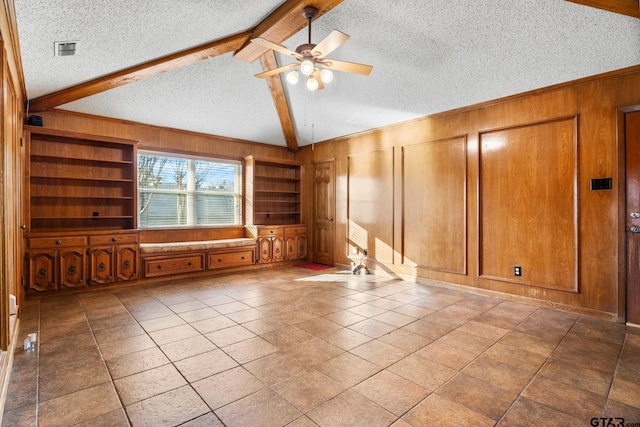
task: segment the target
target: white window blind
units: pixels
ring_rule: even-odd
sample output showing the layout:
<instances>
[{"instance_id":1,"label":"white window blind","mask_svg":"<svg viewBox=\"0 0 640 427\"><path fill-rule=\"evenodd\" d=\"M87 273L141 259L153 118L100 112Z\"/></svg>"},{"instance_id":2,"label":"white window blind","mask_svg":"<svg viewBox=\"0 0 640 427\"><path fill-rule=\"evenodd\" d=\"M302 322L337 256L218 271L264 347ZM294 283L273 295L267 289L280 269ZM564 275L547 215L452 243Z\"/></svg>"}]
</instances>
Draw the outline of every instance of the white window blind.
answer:
<instances>
[{"instance_id":1,"label":"white window blind","mask_svg":"<svg viewBox=\"0 0 640 427\"><path fill-rule=\"evenodd\" d=\"M151 227L198 226L213 225L238 225L242 223L242 176L241 163L237 161L210 159L174 155L170 156L164 153L138 151L138 223L140 228Z\"/></svg>"}]
</instances>

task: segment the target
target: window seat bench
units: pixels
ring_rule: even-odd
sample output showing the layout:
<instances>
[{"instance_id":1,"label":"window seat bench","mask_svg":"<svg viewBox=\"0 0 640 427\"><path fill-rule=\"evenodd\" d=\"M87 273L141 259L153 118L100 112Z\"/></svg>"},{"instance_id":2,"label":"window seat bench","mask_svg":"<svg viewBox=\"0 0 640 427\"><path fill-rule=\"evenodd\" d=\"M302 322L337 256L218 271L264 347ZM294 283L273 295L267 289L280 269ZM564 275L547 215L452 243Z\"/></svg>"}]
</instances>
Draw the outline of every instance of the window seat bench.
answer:
<instances>
[{"instance_id":1,"label":"window seat bench","mask_svg":"<svg viewBox=\"0 0 640 427\"><path fill-rule=\"evenodd\" d=\"M144 278L189 273L232 267L251 265L255 264L256 238L243 238L233 238L210 240L152 243L140 243L139 248L143 266Z\"/></svg>"}]
</instances>

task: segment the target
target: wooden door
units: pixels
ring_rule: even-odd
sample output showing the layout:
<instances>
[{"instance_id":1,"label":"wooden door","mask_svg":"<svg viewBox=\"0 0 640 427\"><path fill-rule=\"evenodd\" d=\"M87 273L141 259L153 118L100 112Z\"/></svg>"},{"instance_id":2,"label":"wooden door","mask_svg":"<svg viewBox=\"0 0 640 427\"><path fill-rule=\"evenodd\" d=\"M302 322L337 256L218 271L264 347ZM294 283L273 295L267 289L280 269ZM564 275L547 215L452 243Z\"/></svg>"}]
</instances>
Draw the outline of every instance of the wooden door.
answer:
<instances>
[{"instance_id":1,"label":"wooden door","mask_svg":"<svg viewBox=\"0 0 640 427\"><path fill-rule=\"evenodd\" d=\"M313 230L313 261L320 264L334 265L334 260L335 224L334 222L335 208L335 162L332 160L314 164L314 207Z\"/></svg>"},{"instance_id":2,"label":"wooden door","mask_svg":"<svg viewBox=\"0 0 640 427\"><path fill-rule=\"evenodd\" d=\"M640 325L640 111L625 114L626 164L626 197L627 263L627 290L626 294L627 304L627 322Z\"/></svg>"}]
</instances>

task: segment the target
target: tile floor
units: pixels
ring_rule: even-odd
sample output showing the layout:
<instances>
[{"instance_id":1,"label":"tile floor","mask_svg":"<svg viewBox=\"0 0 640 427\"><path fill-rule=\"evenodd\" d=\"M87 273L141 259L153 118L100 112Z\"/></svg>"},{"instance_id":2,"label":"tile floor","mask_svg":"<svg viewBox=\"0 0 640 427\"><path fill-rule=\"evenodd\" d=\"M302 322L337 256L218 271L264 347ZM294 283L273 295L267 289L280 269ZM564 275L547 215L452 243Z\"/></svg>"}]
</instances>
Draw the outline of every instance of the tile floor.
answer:
<instances>
[{"instance_id":1,"label":"tile floor","mask_svg":"<svg viewBox=\"0 0 640 427\"><path fill-rule=\"evenodd\" d=\"M23 309L20 337L37 330L40 339L36 351L17 350L1 426L285 426L382 426L471 425L475 426L592 425L591 418L623 417L626 423L640 423L640 331L605 321L449 289L436 283L418 284L372 276L354 276L336 269L317 271L288 267L139 287L29 300Z\"/></svg>"}]
</instances>

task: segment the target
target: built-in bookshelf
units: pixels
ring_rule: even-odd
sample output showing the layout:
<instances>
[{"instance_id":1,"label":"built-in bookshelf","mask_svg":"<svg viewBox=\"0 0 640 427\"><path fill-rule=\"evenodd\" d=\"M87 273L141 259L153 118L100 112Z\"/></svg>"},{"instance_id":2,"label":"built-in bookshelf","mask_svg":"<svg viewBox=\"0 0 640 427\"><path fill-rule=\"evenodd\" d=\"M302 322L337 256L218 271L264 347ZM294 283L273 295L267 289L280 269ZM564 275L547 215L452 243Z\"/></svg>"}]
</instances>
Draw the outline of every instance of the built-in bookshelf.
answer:
<instances>
[{"instance_id":1,"label":"built-in bookshelf","mask_svg":"<svg viewBox=\"0 0 640 427\"><path fill-rule=\"evenodd\" d=\"M26 126L25 138L28 148L27 176L28 180L28 231L32 233L51 232L136 229L136 141Z\"/></svg>"}]
</instances>

